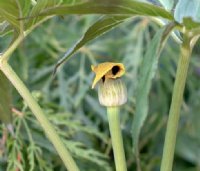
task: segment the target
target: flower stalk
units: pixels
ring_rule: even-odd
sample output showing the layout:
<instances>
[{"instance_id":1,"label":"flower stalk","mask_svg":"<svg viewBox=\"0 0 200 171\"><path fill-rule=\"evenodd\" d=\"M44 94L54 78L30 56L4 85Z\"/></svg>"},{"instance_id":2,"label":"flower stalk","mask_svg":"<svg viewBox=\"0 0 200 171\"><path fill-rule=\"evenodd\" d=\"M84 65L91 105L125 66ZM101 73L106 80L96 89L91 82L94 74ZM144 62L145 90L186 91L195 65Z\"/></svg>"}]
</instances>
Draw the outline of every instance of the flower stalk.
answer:
<instances>
[{"instance_id":1,"label":"flower stalk","mask_svg":"<svg viewBox=\"0 0 200 171\"><path fill-rule=\"evenodd\" d=\"M94 71L96 75L93 82L92 87L93 88L98 82L98 96L100 104L106 107L107 107L107 111L109 126L111 137L115 163L116 171L127 171L123 142L120 126L120 122L119 109L120 106L126 103L127 99L127 91L126 87L124 83L121 79L120 77L125 73L125 68L123 64L119 63L106 62L100 64L95 67L93 66L91 67L93 71Z\"/></svg>"},{"instance_id":2,"label":"flower stalk","mask_svg":"<svg viewBox=\"0 0 200 171\"><path fill-rule=\"evenodd\" d=\"M114 155L116 170L117 171L127 171L126 165L125 154L124 152L123 141L120 126L119 108L119 107L114 106L116 107L107 107L107 111L109 126L112 142L112 144Z\"/></svg>"},{"instance_id":3,"label":"flower stalk","mask_svg":"<svg viewBox=\"0 0 200 171\"><path fill-rule=\"evenodd\" d=\"M187 75L191 54L192 48L191 41L192 40L186 33L181 47L181 51L179 60L177 68L176 76L174 86L172 98L167 125L167 129L166 131L164 147L162 159L161 164L161 171L172 171L174 155L176 140L177 133L181 107L183 99L183 95L186 82ZM193 44L194 46L194 41Z\"/></svg>"}]
</instances>

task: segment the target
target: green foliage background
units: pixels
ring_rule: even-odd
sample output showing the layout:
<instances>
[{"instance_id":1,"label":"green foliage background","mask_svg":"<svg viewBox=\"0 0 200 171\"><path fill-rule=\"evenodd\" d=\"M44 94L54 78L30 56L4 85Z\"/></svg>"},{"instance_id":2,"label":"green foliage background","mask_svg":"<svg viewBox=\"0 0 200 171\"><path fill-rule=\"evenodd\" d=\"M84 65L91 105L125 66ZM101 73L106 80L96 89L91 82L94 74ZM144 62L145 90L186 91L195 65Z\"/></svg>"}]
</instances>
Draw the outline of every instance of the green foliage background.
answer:
<instances>
[{"instance_id":1,"label":"green foliage background","mask_svg":"<svg viewBox=\"0 0 200 171\"><path fill-rule=\"evenodd\" d=\"M132 17L116 28L82 47L66 64L59 68L55 78L51 76L56 63L61 56L75 43L96 20L101 17L94 15L92 16L65 16L55 17L44 23L34 30L14 53L11 63L14 69L29 88L44 110L49 119L80 166L80 170L94 171L111 171L114 166L114 162L113 158L105 108L99 105L96 90L91 90L91 85L94 75L91 71L90 66L106 61L121 62L126 66L126 73L123 79L126 83L128 91L128 103L121 108L121 127L123 132L123 136L128 170L135 170L136 166L133 149L131 128L135 113L135 100L140 68L144 55L152 38L160 27L149 19L141 17L139 18ZM47 139L38 123L17 92L13 88L13 100L12 107L20 111L21 115L17 112L13 112L13 122L15 137L11 136L8 132L5 145L2 139L0 149L1 153L0 164L0 170L4 170L11 171L17 168L21 171L64 171L65 169L53 147ZM139 144L142 170L147 171L155 171L159 170L162 153L167 118L175 74L177 61L179 54L179 46L171 36L166 44L160 57L157 71L152 86L149 97L149 114L142 129ZM181 114L176 150L174 168L175 171L200 171L200 128L199 124L200 98L200 62L199 53L200 51L198 42L192 55L184 99L184 103ZM0 52L8 46L12 33L8 33L5 37L0 37ZM1 124L1 136L5 135L5 127Z\"/></svg>"}]
</instances>

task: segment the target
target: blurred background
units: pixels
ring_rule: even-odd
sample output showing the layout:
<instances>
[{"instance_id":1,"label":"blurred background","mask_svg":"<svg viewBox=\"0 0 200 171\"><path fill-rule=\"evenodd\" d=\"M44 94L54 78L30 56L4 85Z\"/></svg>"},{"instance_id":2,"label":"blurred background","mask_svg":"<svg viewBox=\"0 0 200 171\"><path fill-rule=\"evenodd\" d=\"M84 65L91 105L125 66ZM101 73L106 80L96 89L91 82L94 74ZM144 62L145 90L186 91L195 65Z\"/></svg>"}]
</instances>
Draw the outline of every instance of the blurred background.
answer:
<instances>
[{"instance_id":1,"label":"blurred background","mask_svg":"<svg viewBox=\"0 0 200 171\"><path fill-rule=\"evenodd\" d=\"M126 68L126 73L123 78L127 86L128 92L128 102L121 109L121 126L122 130L128 169L130 171L136 170L136 163L133 151L132 138L131 130L135 112L135 98L141 63L145 52L150 41L160 27L147 18L131 18L114 29L84 46L66 63L59 68L55 78L51 76L56 63L69 48L81 37L91 24L93 24L100 16L65 16L67 17L55 17L44 23L34 30L14 53L11 63L17 73L26 84L40 104L67 146L80 167L84 171L114 171L114 162L105 107L99 105L97 94L97 89L91 90L91 84L95 74L91 72L91 65L96 65L101 62L122 62ZM15 137L6 132L5 128L2 124L0 131L2 138L0 152L0 170L5 171L65 171L64 166L53 147L48 140L39 124L15 89L12 90L13 112L13 121ZM179 45L171 36L163 50L159 60L159 66L154 79L149 97L150 98L149 113L141 133L140 140L141 165L143 171L159 171L163 147L166 124L172 93L177 61L179 56ZM190 65L179 127L174 166L174 171L200 171L200 126L199 122L200 118L200 53L199 42L194 49ZM0 38L0 51L6 48L11 40L11 33L5 36ZM3 144L3 138L7 142Z\"/></svg>"}]
</instances>

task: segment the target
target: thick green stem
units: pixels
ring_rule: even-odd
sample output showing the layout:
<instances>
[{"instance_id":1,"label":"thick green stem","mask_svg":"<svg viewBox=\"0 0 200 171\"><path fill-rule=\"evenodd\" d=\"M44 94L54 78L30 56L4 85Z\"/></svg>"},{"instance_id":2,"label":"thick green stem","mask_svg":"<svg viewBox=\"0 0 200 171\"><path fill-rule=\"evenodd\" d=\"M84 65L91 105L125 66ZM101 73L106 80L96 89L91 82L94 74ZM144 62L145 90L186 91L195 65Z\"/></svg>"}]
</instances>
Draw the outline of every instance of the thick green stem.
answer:
<instances>
[{"instance_id":1,"label":"thick green stem","mask_svg":"<svg viewBox=\"0 0 200 171\"><path fill-rule=\"evenodd\" d=\"M45 131L46 134L54 146L57 151L59 155L63 161L66 167L69 171L79 171L79 170L76 164L68 151L56 132L48 120L38 104L32 96L28 89L26 87L23 83L10 66L6 61L2 61L0 58L0 68L17 90L19 93L23 98L30 108L37 119L38 120Z\"/></svg>"},{"instance_id":2,"label":"thick green stem","mask_svg":"<svg viewBox=\"0 0 200 171\"><path fill-rule=\"evenodd\" d=\"M107 111L109 124L110 132L112 141L112 145L114 153L114 157L115 161L116 171L127 171L126 164L125 155L124 151L123 144L122 136L120 126L119 109L118 107L107 107Z\"/></svg>"},{"instance_id":3,"label":"thick green stem","mask_svg":"<svg viewBox=\"0 0 200 171\"><path fill-rule=\"evenodd\" d=\"M169 114L165 139L163 154L161 165L161 171L172 171L174 155L175 146L176 142L176 138L178 126L180 115L180 111L183 99L183 95L186 81L189 64L190 61L191 51L192 48L190 44L190 40L186 35L181 46L181 52L177 68L177 71L175 81L172 98Z\"/></svg>"}]
</instances>

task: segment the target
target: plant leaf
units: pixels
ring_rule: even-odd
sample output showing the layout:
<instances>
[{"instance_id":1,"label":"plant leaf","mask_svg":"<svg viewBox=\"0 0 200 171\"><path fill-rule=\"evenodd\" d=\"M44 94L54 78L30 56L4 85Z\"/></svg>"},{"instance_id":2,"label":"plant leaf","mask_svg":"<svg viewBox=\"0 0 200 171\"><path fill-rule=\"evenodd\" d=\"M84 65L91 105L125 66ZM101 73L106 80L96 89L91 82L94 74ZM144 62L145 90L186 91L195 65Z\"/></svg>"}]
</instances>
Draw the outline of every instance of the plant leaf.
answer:
<instances>
[{"instance_id":1,"label":"plant leaf","mask_svg":"<svg viewBox=\"0 0 200 171\"><path fill-rule=\"evenodd\" d=\"M21 31L22 33L23 29L23 22L22 20L18 20L18 18L20 18L27 14L31 6L31 1L29 0L23 1L25 0L14 0L16 1L11 0L3 1L5 0L0 0L0 22L3 21L4 23L6 22L10 24L10 25L9 29L4 29L2 30L5 32L0 33L2 35L3 35L7 32L5 31L9 30L10 32L11 28L19 33Z\"/></svg>"},{"instance_id":2,"label":"plant leaf","mask_svg":"<svg viewBox=\"0 0 200 171\"><path fill-rule=\"evenodd\" d=\"M173 16L167 11L160 7L147 3L140 2L136 1L121 0L113 1L97 0L95 1L91 1L75 5L70 5L72 6L67 5L63 5L56 7L47 9L43 11L40 15L55 15L76 14L99 14L126 15L132 15L153 16L162 17L166 19L173 20Z\"/></svg>"},{"instance_id":3,"label":"plant leaf","mask_svg":"<svg viewBox=\"0 0 200 171\"><path fill-rule=\"evenodd\" d=\"M109 17L104 17L99 20L96 22L91 26L89 28L83 36L70 48L69 49L64 55L58 62L56 65L54 72L55 73L58 67L63 63L68 60L71 56L72 55L79 49L84 45L90 41L98 37L106 32L110 30L121 23L126 19L130 17L128 16L107 16Z\"/></svg>"},{"instance_id":4,"label":"plant leaf","mask_svg":"<svg viewBox=\"0 0 200 171\"><path fill-rule=\"evenodd\" d=\"M48 3L47 0L39 0L38 2L37 0L37 4L31 9L33 10L31 10L29 15L36 15L42 10L46 7L47 3ZM41 16L39 20L38 18L33 18L29 19L26 25L26 29L27 29L33 25L41 19Z\"/></svg>"},{"instance_id":5,"label":"plant leaf","mask_svg":"<svg viewBox=\"0 0 200 171\"><path fill-rule=\"evenodd\" d=\"M148 97L150 91L152 80L155 74L157 68L158 58L159 56L165 41L175 25L174 23L171 23L165 27L160 29L156 34L150 43L144 57L141 67L140 75L137 88L136 103L136 110L135 117L133 123L133 128L132 132L134 147L134 151L137 158L139 158L139 150L138 145L140 133L146 118L147 118L148 112L148 106L149 102Z\"/></svg>"},{"instance_id":6,"label":"plant leaf","mask_svg":"<svg viewBox=\"0 0 200 171\"><path fill-rule=\"evenodd\" d=\"M187 27L185 28L191 29L195 27L196 27L200 26L200 1L198 0L189 0L191 1L185 0L179 0L176 6L175 10L175 14L174 16L176 21L180 23L182 23Z\"/></svg>"},{"instance_id":7,"label":"plant leaf","mask_svg":"<svg viewBox=\"0 0 200 171\"><path fill-rule=\"evenodd\" d=\"M26 16L30 10L31 6L31 0L18 0L22 9L23 16Z\"/></svg>"},{"instance_id":8,"label":"plant leaf","mask_svg":"<svg viewBox=\"0 0 200 171\"><path fill-rule=\"evenodd\" d=\"M0 16L5 20L11 24L16 30L19 30L20 28L20 24L18 20L17 19L17 18L19 15L18 7L16 3L16 1L6 0L8 1L0 0Z\"/></svg>"},{"instance_id":9,"label":"plant leaf","mask_svg":"<svg viewBox=\"0 0 200 171\"><path fill-rule=\"evenodd\" d=\"M159 0L160 3L164 6L166 10L172 10L174 4L174 0Z\"/></svg>"},{"instance_id":10,"label":"plant leaf","mask_svg":"<svg viewBox=\"0 0 200 171\"><path fill-rule=\"evenodd\" d=\"M61 3L62 0L38 0L36 4L31 10L29 14L29 16L38 16L38 17L33 18L29 18L29 19L26 25L26 29L30 28L33 25L40 21L44 18L44 16L42 17L37 15L40 13L40 12L46 8L50 8L51 7L56 6Z\"/></svg>"}]
</instances>

